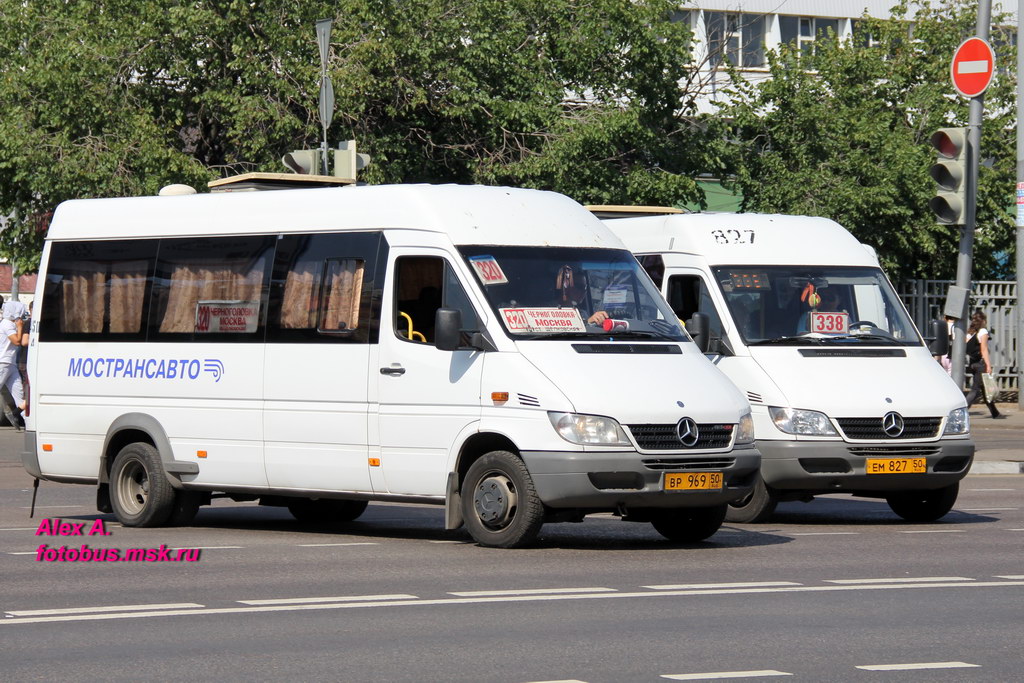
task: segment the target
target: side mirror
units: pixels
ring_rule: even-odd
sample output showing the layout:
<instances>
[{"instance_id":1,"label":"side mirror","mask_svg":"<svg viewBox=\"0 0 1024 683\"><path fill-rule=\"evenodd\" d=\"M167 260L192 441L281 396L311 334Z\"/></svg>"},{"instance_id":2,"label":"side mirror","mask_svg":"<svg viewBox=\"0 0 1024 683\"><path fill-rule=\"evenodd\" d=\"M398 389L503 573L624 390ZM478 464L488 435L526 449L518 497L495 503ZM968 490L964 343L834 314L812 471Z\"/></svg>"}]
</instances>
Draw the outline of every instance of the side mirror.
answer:
<instances>
[{"instance_id":1,"label":"side mirror","mask_svg":"<svg viewBox=\"0 0 1024 683\"><path fill-rule=\"evenodd\" d=\"M434 332L435 346L440 350L453 351L461 347L461 328L462 324L461 313L458 309L446 308L438 308L435 314L435 328Z\"/></svg>"},{"instance_id":2,"label":"side mirror","mask_svg":"<svg viewBox=\"0 0 1024 683\"><path fill-rule=\"evenodd\" d=\"M694 313L690 320L686 322L686 330L693 339L702 353L706 353L710 346L710 325L709 316L704 313Z\"/></svg>"},{"instance_id":3,"label":"side mirror","mask_svg":"<svg viewBox=\"0 0 1024 683\"><path fill-rule=\"evenodd\" d=\"M930 321L931 340L929 346L932 355L937 356L944 356L949 354L949 338L947 325L945 321L936 319Z\"/></svg>"}]
</instances>

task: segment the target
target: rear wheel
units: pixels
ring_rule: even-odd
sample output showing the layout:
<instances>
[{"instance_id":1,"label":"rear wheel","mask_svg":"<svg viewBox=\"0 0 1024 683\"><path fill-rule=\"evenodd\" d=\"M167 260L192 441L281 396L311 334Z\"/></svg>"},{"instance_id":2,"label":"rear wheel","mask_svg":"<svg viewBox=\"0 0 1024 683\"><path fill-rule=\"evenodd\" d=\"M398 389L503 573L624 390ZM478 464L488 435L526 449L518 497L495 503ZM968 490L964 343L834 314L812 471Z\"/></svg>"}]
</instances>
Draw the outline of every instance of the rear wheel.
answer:
<instances>
[{"instance_id":1,"label":"rear wheel","mask_svg":"<svg viewBox=\"0 0 1024 683\"><path fill-rule=\"evenodd\" d=\"M905 520L913 522L930 522L935 521L947 514L952 508L958 496L959 482L943 488L930 490L900 492L886 497L887 503L894 512Z\"/></svg>"},{"instance_id":2,"label":"rear wheel","mask_svg":"<svg viewBox=\"0 0 1024 683\"><path fill-rule=\"evenodd\" d=\"M111 470L109 489L111 506L118 520L125 526L152 527L165 523L172 513L175 502L175 492L164 473L159 454L152 445L139 442L127 445L116 456Z\"/></svg>"},{"instance_id":3,"label":"rear wheel","mask_svg":"<svg viewBox=\"0 0 1024 683\"><path fill-rule=\"evenodd\" d=\"M760 475L757 475L752 491L746 496L736 501L729 503L725 519L730 522L745 523L754 523L767 521L773 513L778 503L778 497L774 490L767 486Z\"/></svg>"},{"instance_id":4,"label":"rear wheel","mask_svg":"<svg viewBox=\"0 0 1024 683\"><path fill-rule=\"evenodd\" d=\"M484 455L471 465L462 483L461 497L464 522L470 534L480 545L507 548L516 548L526 546L536 538L543 523L543 506L536 492L532 478L522 460L512 453L505 451L494 451Z\"/></svg>"},{"instance_id":5,"label":"rear wheel","mask_svg":"<svg viewBox=\"0 0 1024 683\"><path fill-rule=\"evenodd\" d=\"M726 516L727 504L722 504L710 507L667 509L654 511L651 523L655 530L669 540L681 542L696 542L704 540L714 534L721 526Z\"/></svg>"},{"instance_id":6,"label":"rear wheel","mask_svg":"<svg viewBox=\"0 0 1024 683\"><path fill-rule=\"evenodd\" d=\"M308 499L300 498L291 500L287 506L289 511L298 521L310 524L325 524L349 522L355 520L366 510L368 502L361 500L323 499Z\"/></svg>"}]
</instances>

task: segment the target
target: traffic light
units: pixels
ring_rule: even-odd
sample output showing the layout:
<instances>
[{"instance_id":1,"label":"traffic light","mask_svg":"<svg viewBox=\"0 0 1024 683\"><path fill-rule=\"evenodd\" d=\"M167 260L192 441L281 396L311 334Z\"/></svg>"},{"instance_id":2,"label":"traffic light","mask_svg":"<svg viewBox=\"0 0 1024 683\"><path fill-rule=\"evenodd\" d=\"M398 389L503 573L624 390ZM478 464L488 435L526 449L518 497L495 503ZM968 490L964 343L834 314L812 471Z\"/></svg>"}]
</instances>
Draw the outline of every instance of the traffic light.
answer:
<instances>
[{"instance_id":1,"label":"traffic light","mask_svg":"<svg viewBox=\"0 0 1024 683\"><path fill-rule=\"evenodd\" d=\"M282 162L295 173L309 175L320 175L321 150L296 150L286 154L282 158Z\"/></svg>"},{"instance_id":2,"label":"traffic light","mask_svg":"<svg viewBox=\"0 0 1024 683\"><path fill-rule=\"evenodd\" d=\"M334 170L333 174L335 177L344 178L355 180L357 176L357 172L370 164L370 155L356 152L356 140L350 140L339 143L337 150L332 150L334 161Z\"/></svg>"},{"instance_id":3,"label":"traffic light","mask_svg":"<svg viewBox=\"0 0 1024 683\"><path fill-rule=\"evenodd\" d=\"M967 159L968 153L967 128L941 128L930 137L930 143L937 153L937 160L928 171L938 186L936 195L929 202L929 206L936 215L938 223L960 225L965 223L966 209Z\"/></svg>"}]
</instances>

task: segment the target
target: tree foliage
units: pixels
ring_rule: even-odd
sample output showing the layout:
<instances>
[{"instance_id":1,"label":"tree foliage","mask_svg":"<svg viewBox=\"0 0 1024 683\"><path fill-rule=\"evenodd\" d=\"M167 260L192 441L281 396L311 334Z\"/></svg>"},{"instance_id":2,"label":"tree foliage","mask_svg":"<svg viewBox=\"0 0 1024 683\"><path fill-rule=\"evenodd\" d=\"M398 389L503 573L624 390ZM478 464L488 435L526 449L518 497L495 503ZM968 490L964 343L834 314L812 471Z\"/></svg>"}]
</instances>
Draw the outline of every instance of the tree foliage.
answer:
<instances>
[{"instance_id":1,"label":"tree foliage","mask_svg":"<svg viewBox=\"0 0 1024 683\"><path fill-rule=\"evenodd\" d=\"M702 196L692 177L705 166L708 134L683 115L679 102L688 101L689 28L672 20L674 3L667 0L373 0L248 2L239 0L66 2L62 0L0 0L0 77L0 215L13 216L0 241L0 253L31 264L39 249L38 219L66 198L152 194L171 181L201 186L218 176L253 170L279 171L282 152L319 144L318 92L319 62L313 23L328 16L335 19L329 68L338 106L329 134L331 142L354 138L375 160L363 177L370 182L474 182L522 185L561 190L583 201L698 202Z\"/></svg>"},{"instance_id":2,"label":"tree foliage","mask_svg":"<svg viewBox=\"0 0 1024 683\"><path fill-rule=\"evenodd\" d=\"M786 50L769 56L771 78L754 85L735 81L736 104L722 112L733 121L735 185L743 192L745 210L830 216L851 230L862 241L875 246L889 274L926 278L953 278L960 233L959 227L938 225L927 205L936 188L927 171L936 158L928 139L937 128L967 126L968 100L954 95L948 67L958 43L975 32L977 3L959 1L933 6L924 2L909 23L903 20L863 20L853 43L819 42L813 55ZM1014 170L1014 78L1002 70L986 94L986 118L983 129L978 201L975 252L975 278L1002 276L1012 271L1013 224L1007 209L1012 201ZM1013 52L997 42L997 64L1014 64ZM892 16L906 17L908 2L896 6Z\"/></svg>"}]
</instances>

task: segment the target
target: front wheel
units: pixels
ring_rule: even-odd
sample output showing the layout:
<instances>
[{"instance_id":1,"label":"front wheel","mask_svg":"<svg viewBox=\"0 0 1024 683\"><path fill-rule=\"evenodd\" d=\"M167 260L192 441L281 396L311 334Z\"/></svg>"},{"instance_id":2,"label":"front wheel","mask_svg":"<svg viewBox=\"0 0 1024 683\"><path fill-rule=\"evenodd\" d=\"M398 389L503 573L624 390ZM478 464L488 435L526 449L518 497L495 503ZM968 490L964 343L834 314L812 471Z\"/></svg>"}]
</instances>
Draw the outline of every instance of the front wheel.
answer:
<instances>
[{"instance_id":1,"label":"front wheel","mask_svg":"<svg viewBox=\"0 0 1024 683\"><path fill-rule=\"evenodd\" d=\"M171 516L175 502L175 491L165 476L158 451L148 443L137 442L125 446L116 456L110 474L109 490L111 506L118 520L125 526L150 527L162 525Z\"/></svg>"},{"instance_id":2,"label":"front wheel","mask_svg":"<svg viewBox=\"0 0 1024 683\"><path fill-rule=\"evenodd\" d=\"M767 486L761 476L757 475L752 491L746 496L727 505L726 521L740 523L755 523L767 521L773 513L778 503L778 497L774 490Z\"/></svg>"},{"instance_id":3,"label":"front wheel","mask_svg":"<svg viewBox=\"0 0 1024 683\"><path fill-rule=\"evenodd\" d=\"M511 452L503 451L494 451L484 455L471 465L464 478L461 490L462 511L465 525L470 534L479 545L506 548L516 548L526 546L536 538L543 523L543 506L536 492L532 478L522 460Z\"/></svg>"},{"instance_id":4,"label":"front wheel","mask_svg":"<svg viewBox=\"0 0 1024 683\"><path fill-rule=\"evenodd\" d=\"M930 522L935 521L947 514L952 508L958 496L959 483L955 483L941 489L902 492L885 497L887 502L893 512L906 520L912 522Z\"/></svg>"},{"instance_id":5,"label":"front wheel","mask_svg":"<svg viewBox=\"0 0 1024 683\"><path fill-rule=\"evenodd\" d=\"M704 540L714 534L721 526L726 517L727 505L722 504L710 507L667 509L655 511L651 523L655 530L669 540L680 542L696 542Z\"/></svg>"}]
</instances>

